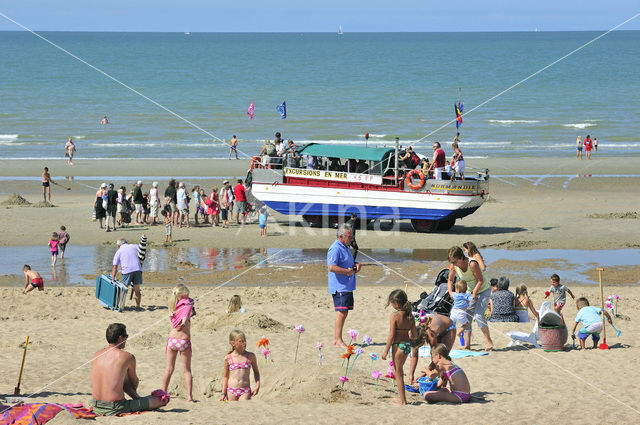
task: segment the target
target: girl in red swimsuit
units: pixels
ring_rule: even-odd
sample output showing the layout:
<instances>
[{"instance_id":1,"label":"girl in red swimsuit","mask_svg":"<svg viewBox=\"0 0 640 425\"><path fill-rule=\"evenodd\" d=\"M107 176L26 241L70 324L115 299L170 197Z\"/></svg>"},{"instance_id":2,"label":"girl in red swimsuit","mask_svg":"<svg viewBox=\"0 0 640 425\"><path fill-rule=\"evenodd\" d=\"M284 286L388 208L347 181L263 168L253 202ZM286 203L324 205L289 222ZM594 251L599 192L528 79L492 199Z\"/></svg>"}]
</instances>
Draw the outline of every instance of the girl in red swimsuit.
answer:
<instances>
[{"instance_id":1,"label":"girl in red swimsuit","mask_svg":"<svg viewBox=\"0 0 640 425\"><path fill-rule=\"evenodd\" d=\"M249 400L253 396L257 395L260 387L260 377L255 354L246 351L246 338L243 332L238 330L233 330L229 336L229 342L232 348L230 352L224 357L223 380L222 385L223 393L220 401L228 401ZM256 384L253 391L250 386L250 369L253 369Z\"/></svg>"}]
</instances>

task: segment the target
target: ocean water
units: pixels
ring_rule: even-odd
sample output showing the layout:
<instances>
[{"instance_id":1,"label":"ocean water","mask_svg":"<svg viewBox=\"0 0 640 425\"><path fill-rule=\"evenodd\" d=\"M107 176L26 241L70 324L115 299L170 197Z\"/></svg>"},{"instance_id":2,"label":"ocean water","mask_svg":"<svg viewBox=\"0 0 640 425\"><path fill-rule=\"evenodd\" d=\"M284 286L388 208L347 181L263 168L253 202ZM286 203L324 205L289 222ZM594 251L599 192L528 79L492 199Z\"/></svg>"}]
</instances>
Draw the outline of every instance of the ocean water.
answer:
<instances>
[{"instance_id":1,"label":"ocean water","mask_svg":"<svg viewBox=\"0 0 640 425\"><path fill-rule=\"evenodd\" d=\"M456 130L453 122L440 131L434 131L454 118L454 104L461 88L466 112L599 35L595 32L468 33L347 33L343 35L314 33L191 33L41 33L44 37L205 130L198 129L27 32L0 32L0 151L4 159L61 157L67 137L75 138L78 158L225 158L229 148L217 139L229 139L234 133L240 138L240 150L250 156L259 150L263 140L279 132L298 143L312 142L365 144L364 133L370 133L369 145L391 145L396 136L407 146L428 135L416 148L429 155L431 141L446 142L446 150ZM462 148L466 157L573 156L576 136L589 134L599 139L599 155L637 155L640 151L640 31L613 32L462 118ZM275 108L286 100L289 115L282 121ZM255 102L255 118L250 120L246 112L251 101ZM111 123L104 127L98 122L107 114Z\"/></svg>"}]
</instances>

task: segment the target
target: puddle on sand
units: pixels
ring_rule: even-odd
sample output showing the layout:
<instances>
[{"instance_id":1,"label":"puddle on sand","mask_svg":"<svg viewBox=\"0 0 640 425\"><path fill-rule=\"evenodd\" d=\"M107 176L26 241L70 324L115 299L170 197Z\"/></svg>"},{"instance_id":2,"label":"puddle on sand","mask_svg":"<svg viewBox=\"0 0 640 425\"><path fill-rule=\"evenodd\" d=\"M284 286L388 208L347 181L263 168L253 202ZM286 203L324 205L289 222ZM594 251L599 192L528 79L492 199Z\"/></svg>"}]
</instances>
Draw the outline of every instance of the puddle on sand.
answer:
<instances>
[{"instance_id":1,"label":"puddle on sand","mask_svg":"<svg viewBox=\"0 0 640 425\"><path fill-rule=\"evenodd\" d=\"M229 271L253 266L257 269L292 267L296 268L303 264L323 264L326 260L326 249L230 248L201 248L168 247L164 248L148 248L143 271L158 272L187 270L191 273L208 273L212 271ZM509 277L528 276L544 281L553 273L559 273L565 283L597 283L586 273L593 267L637 266L640 262L640 251L633 249L609 250L562 250L550 249L513 251L509 250L483 249L482 253L489 266L488 277L494 277L498 271ZM22 246L0 247L0 274L17 274L21 279L15 284L23 284L21 269L25 263L42 274L49 285L95 285L95 276L99 271L110 273L116 247L109 245L80 246L70 245L67 249L64 262L59 259L55 268L50 267L50 255L46 247ZM369 256L382 263L395 263L407 261L422 262L429 268L441 266L446 267L447 250L435 249L362 249L357 259L364 263L373 263ZM519 267L506 267L502 270L490 264L503 261L511 264L518 263ZM531 268L531 263L538 263L538 268Z\"/></svg>"}]
</instances>

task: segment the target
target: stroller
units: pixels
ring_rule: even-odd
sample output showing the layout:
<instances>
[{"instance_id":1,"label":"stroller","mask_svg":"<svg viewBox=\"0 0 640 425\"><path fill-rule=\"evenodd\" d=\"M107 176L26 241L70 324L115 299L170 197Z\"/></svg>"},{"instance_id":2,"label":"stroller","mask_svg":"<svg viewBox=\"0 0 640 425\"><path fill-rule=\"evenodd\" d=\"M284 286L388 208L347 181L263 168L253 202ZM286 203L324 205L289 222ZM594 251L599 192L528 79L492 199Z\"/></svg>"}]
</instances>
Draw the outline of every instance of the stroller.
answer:
<instances>
[{"instance_id":1,"label":"stroller","mask_svg":"<svg viewBox=\"0 0 640 425\"><path fill-rule=\"evenodd\" d=\"M435 313L449 316L453 303L452 299L448 291L448 287L447 285L449 273L449 269L443 269L438 274L435 281L435 287L428 295L425 291L420 295L420 299L413 303L412 306L414 313L418 314L422 311L429 313ZM458 280L456 275L455 281Z\"/></svg>"}]
</instances>

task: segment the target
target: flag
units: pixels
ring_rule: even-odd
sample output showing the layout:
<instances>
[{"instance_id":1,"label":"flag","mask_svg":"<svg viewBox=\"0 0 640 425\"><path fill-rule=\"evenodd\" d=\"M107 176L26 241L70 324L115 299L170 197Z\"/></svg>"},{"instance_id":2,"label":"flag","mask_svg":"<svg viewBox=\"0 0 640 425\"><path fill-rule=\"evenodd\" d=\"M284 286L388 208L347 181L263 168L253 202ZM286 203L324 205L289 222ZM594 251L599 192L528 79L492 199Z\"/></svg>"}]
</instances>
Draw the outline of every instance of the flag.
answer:
<instances>
[{"instance_id":1,"label":"flag","mask_svg":"<svg viewBox=\"0 0 640 425\"><path fill-rule=\"evenodd\" d=\"M253 119L254 115L254 102L252 101L247 111L248 116L249 114L250 119Z\"/></svg>"},{"instance_id":2,"label":"flag","mask_svg":"<svg viewBox=\"0 0 640 425\"><path fill-rule=\"evenodd\" d=\"M458 129L462 123L463 123L461 113L462 115L463 107L463 103L459 102L456 105L454 102L454 106L456 117L456 128Z\"/></svg>"},{"instance_id":3,"label":"flag","mask_svg":"<svg viewBox=\"0 0 640 425\"><path fill-rule=\"evenodd\" d=\"M282 104L277 106L276 109L279 113L281 117L281 119L286 119L286 103L284 100Z\"/></svg>"}]
</instances>

